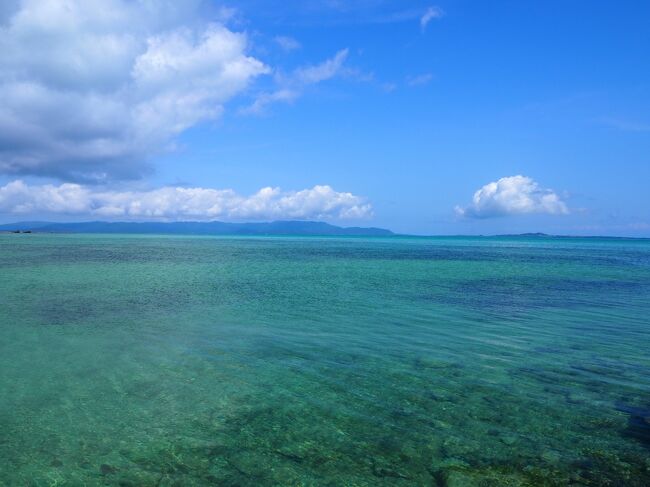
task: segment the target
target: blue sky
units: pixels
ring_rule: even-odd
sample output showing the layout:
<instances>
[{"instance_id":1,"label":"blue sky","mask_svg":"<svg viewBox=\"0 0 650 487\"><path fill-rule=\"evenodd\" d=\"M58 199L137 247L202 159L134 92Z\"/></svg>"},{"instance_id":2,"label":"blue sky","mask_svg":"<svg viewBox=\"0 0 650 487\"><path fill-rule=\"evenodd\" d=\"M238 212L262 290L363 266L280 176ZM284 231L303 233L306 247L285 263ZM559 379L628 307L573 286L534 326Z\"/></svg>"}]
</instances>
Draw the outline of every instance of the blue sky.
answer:
<instances>
[{"instance_id":1,"label":"blue sky","mask_svg":"<svg viewBox=\"0 0 650 487\"><path fill-rule=\"evenodd\" d=\"M506 233L540 231L552 233L650 236L650 2L561 1L548 2L294 1L187 2L182 8L165 1L141 3L112 0L74 2L22 0L1 9L0 93L11 102L0 113L0 220L109 220L224 220L320 219L343 225L371 225L417 234Z\"/></svg>"}]
</instances>

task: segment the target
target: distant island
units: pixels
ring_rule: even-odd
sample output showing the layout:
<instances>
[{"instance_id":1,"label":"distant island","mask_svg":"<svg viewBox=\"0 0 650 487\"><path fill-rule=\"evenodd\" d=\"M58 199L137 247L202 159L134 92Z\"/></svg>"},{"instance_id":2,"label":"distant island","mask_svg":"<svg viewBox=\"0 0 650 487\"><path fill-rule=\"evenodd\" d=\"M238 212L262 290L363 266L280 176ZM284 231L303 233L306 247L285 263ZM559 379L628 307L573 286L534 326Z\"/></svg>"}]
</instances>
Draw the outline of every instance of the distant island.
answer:
<instances>
[{"instance_id":1,"label":"distant island","mask_svg":"<svg viewBox=\"0 0 650 487\"><path fill-rule=\"evenodd\" d=\"M341 227L323 222L322 221L286 221L237 223L215 221L207 222L106 222L102 221L84 222L23 222L0 224L0 233L28 234L32 233L109 234L170 234L175 235L274 236L369 236L382 237L395 236L419 238L437 237L444 238L527 238L552 239L556 238L646 240L642 237L607 236L589 235L561 235L532 232L514 234L476 235L411 235L393 232L387 229L372 227Z\"/></svg>"},{"instance_id":2,"label":"distant island","mask_svg":"<svg viewBox=\"0 0 650 487\"><path fill-rule=\"evenodd\" d=\"M528 233L510 234L500 234L495 236L500 237L559 237L555 235L550 235L545 233L539 232L526 232Z\"/></svg>"},{"instance_id":3,"label":"distant island","mask_svg":"<svg viewBox=\"0 0 650 487\"><path fill-rule=\"evenodd\" d=\"M217 221L207 222L108 222L96 221L92 222L58 223L48 222L23 222L0 225L0 232L27 233L35 232L46 233L94 233L147 234L177 234L200 235L302 235L325 236L390 236L395 234L389 230L380 228L348 227L340 227L323 222L305 221L283 221L252 223L230 223Z\"/></svg>"}]
</instances>

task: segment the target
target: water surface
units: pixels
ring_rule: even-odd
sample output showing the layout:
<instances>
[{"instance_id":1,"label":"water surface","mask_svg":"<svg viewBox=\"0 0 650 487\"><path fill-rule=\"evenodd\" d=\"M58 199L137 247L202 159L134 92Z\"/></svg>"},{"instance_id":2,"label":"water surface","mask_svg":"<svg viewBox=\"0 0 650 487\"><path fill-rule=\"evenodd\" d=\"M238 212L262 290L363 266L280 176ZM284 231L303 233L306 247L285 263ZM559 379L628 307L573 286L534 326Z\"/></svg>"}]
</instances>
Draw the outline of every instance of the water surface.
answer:
<instances>
[{"instance_id":1,"label":"water surface","mask_svg":"<svg viewBox=\"0 0 650 487\"><path fill-rule=\"evenodd\" d=\"M242 485L422 485L445 486L559 485L650 486L650 240L503 238L237 238L31 234L0 237L0 485Z\"/></svg>"}]
</instances>

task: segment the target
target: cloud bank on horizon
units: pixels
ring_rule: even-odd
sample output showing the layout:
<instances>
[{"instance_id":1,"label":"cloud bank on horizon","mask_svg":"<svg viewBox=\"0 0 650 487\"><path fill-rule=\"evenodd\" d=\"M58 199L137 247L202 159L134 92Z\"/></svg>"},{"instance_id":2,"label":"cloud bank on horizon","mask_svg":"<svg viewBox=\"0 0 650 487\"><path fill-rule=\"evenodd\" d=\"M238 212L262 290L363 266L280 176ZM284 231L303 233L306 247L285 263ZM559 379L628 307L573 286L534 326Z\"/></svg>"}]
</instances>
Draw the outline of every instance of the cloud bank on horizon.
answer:
<instances>
[{"instance_id":1,"label":"cloud bank on horizon","mask_svg":"<svg viewBox=\"0 0 650 487\"><path fill-rule=\"evenodd\" d=\"M517 175L509 177L504 177L494 182L490 182L474 193L472 203L465 207L456 206L456 213L463 217L480 219L513 215L536 214L562 215L570 212L565 202L553 190L541 188L539 184L530 177Z\"/></svg>"},{"instance_id":2,"label":"cloud bank on horizon","mask_svg":"<svg viewBox=\"0 0 650 487\"><path fill-rule=\"evenodd\" d=\"M212 220L217 219L234 220L257 219L366 219L372 215L372 206L361 197L345 192L338 192L326 185L319 185L299 191L284 191L279 188L266 187L249 196L243 196L230 189L217 189L194 187L166 187L150 190L119 191L99 188L93 185L87 186L74 183L66 183L59 185L28 185L20 179L0 187L0 212L21 215L31 214L65 216L90 216L108 219L175 221L173 220Z\"/></svg>"}]
</instances>

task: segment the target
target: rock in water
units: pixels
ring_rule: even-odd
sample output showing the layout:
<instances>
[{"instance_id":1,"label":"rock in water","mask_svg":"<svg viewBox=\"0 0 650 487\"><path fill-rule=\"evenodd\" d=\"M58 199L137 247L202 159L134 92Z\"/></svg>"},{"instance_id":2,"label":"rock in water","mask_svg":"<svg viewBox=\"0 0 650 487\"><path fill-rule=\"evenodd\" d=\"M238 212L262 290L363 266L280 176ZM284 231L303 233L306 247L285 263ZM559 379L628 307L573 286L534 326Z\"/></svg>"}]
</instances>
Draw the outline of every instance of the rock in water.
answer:
<instances>
[{"instance_id":1,"label":"rock in water","mask_svg":"<svg viewBox=\"0 0 650 487\"><path fill-rule=\"evenodd\" d=\"M109 475L114 473L118 470L116 468L110 465L106 464L102 464L100 467L100 471L102 475Z\"/></svg>"},{"instance_id":2,"label":"rock in water","mask_svg":"<svg viewBox=\"0 0 650 487\"><path fill-rule=\"evenodd\" d=\"M624 432L625 435L636 439L646 446L650 448L650 409L638 407L618 403L616 409L629 415L627 427Z\"/></svg>"}]
</instances>

